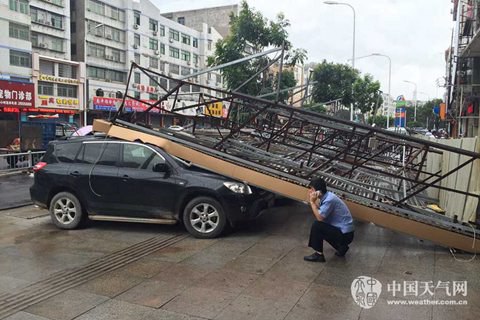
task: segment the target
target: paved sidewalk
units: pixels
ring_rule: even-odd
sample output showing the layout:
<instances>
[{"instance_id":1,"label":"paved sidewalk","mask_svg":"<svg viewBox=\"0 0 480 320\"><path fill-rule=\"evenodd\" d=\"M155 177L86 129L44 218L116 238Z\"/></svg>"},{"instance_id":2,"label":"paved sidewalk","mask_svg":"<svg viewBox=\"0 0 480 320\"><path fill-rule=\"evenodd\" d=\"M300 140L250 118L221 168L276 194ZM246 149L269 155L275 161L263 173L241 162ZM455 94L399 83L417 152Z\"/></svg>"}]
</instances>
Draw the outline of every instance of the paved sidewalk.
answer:
<instances>
[{"instance_id":1,"label":"paved sidewalk","mask_svg":"<svg viewBox=\"0 0 480 320\"><path fill-rule=\"evenodd\" d=\"M7 318L11 320L28 319L42 320L49 319L228 319L284 319L288 320L307 319L477 319L480 312L480 264L478 258L470 263L456 262L446 249L366 223L357 223L354 243L346 258L335 257L331 248L326 246L326 264L303 262L303 256L312 252L306 246L312 216L306 206L291 204L268 211L256 223L244 226L223 238L212 240L201 240L189 237L165 248L152 252L140 259L28 307ZM181 226L160 226L114 223L95 223L85 229L73 231L57 230L46 217L27 220L23 216L31 216L42 211L27 207L0 212L0 311L2 306L2 293L10 294L64 271L90 264L93 260L134 246L153 237L185 233ZM387 306L387 298L392 296L387 284L392 282L415 281L468 281L468 306ZM383 284L380 299L374 307L367 310L356 305L351 294L351 282L360 275L373 276Z\"/></svg>"}]
</instances>

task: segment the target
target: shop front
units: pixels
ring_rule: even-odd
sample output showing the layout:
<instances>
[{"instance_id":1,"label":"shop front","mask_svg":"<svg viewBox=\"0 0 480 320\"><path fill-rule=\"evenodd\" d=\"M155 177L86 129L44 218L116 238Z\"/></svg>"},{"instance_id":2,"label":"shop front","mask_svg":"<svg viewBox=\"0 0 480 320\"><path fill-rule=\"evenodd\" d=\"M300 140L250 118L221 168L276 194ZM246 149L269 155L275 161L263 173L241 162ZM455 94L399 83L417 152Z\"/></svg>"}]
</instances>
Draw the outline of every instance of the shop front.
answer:
<instances>
[{"instance_id":1,"label":"shop front","mask_svg":"<svg viewBox=\"0 0 480 320\"><path fill-rule=\"evenodd\" d=\"M33 83L17 82L4 80L0 80L0 148L3 148L11 144L14 139L19 137L20 125L21 121L26 121L29 110L35 109L35 92Z\"/></svg>"}]
</instances>

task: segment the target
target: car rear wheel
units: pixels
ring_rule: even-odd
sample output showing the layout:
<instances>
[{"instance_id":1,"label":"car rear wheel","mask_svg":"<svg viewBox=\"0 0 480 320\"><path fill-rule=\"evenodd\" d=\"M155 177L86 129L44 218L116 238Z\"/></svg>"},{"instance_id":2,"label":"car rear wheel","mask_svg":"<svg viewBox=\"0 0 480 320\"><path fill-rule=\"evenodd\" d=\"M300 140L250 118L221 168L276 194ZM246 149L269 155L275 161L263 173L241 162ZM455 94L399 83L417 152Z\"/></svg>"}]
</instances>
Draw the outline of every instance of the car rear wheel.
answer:
<instances>
[{"instance_id":1,"label":"car rear wheel","mask_svg":"<svg viewBox=\"0 0 480 320\"><path fill-rule=\"evenodd\" d=\"M188 232L197 238L214 238L220 235L224 231L226 224L226 217L223 208L219 202L209 197L197 197L189 202L185 208L183 215L183 221Z\"/></svg>"},{"instance_id":2,"label":"car rear wheel","mask_svg":"<svg viewBox=\"0 0 480 320\"><path fill-rule=\"evenodd\" d=\"M80 202L76 196L68 192L60 192L53 197L50 203L50 211L52 222L58 227L62 229L74 229L79 227L83 220L83 213L82 208Z\"/></svg>"}]
</instances>

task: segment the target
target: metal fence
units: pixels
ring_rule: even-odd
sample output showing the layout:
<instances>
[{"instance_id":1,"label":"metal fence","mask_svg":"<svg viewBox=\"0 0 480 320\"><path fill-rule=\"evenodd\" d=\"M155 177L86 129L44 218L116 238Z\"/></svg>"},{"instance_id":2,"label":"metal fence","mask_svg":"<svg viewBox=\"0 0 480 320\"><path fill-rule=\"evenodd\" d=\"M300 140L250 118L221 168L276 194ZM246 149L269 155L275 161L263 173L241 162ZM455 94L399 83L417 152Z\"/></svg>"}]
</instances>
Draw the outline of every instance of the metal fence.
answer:
<instances>
[{"instance_id":1,"label":"metal fence","mask_svg":"<svg viewBox=\"0 0 480 320\"><path fill-rule=\"evenodd\" d=\"M31 169L37 162L39 162L42 157L45 153L45 151L27 151L29 152L17 153L0 154L0 173Z\"/></svg>"}]
</instances>

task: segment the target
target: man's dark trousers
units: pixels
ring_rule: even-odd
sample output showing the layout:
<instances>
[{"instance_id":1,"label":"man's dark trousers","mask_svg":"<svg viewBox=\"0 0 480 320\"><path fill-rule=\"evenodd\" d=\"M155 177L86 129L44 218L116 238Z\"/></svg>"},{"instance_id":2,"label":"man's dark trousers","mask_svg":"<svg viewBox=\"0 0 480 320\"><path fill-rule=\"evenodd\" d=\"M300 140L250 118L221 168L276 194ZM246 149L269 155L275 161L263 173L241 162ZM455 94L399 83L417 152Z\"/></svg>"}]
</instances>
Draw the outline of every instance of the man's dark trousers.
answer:
<instances>
[{"instance_id":1,"label":"man's dark trousers","mask_svg":"<svg viewBox=\"0 0 480 320\"><path fill-rule=\"evenodd\" d=\"M315 220L313 223L311 229L309 243L309 247L310 247L319 252L323 252L323 240L327 241L333 248L340 252L344 251L353 240L354 232L342 233L340 229L331 225L327 223Z\"/></svg>"}]
</instances>

